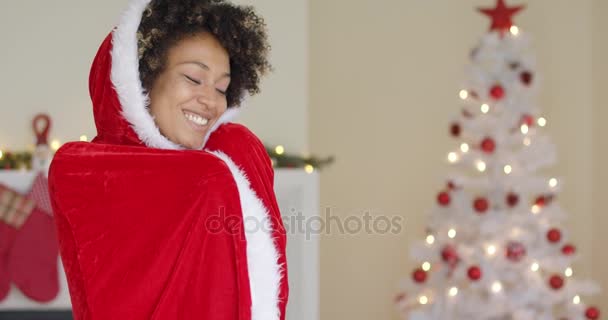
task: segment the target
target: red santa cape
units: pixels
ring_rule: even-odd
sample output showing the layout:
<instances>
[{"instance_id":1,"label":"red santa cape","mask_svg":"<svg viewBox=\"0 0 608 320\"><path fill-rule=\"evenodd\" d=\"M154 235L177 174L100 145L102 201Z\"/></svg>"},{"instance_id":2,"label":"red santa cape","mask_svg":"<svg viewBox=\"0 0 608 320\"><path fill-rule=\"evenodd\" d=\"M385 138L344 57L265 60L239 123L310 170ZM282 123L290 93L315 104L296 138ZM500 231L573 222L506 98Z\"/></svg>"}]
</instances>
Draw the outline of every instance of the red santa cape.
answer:
<instances>
[{"instance_id":1,"label":"red santa cape","mask_svg":"<svg viewBox=\"0 0 608 320\"><path fill-rule=\"evenodd\" d=\"M184 150L161 135L146 107L147 99L139 79L136 33L144 10L150 0L134 0L117 27L103 42L92 65L89 84L98 136L91 143L75 142L65 144L55 155L49 174L50 190L60 244L61 257L67 276L75 320L104 319L168 319L261 320L284 319L288 294L285 233L273 189L273 172L270 160L260 140L245 127L229 122L236 111L230 108L208 133L203 150Z\"/></svg>"}]
</instances>

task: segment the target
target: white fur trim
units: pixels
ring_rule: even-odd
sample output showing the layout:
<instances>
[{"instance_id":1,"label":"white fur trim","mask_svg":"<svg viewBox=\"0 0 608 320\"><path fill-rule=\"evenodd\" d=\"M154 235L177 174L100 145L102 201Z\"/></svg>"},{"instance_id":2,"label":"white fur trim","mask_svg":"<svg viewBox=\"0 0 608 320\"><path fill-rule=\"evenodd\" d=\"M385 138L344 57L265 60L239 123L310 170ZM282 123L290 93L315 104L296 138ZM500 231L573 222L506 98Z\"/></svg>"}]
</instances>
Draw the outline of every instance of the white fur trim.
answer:
<instances>
[{"instance_id":1,"label":"white fur trim","mask_svg":"<svg viewBox=\"0 0 608 320\"><path fill-rule=\"evenodd\" d=\"M225 123L227 123L231 122L237 118L240 113L240 109L244 108L244 98L242 103L241 101L241 106L239 107L233 107L226 110L214 124L206 134L204 138L203 147L204 148L211 134L220 126Z\"/></svg>"},{"instance_id":2,"label":"white fur trim","mask_svg":"<svg viewBox=\"0 0 608 320\"><path fill-rule=\"evenodd\" d=\"M272 231L271 220L268 211L252 189L249 181L242 170L225 154L220 151L209 151L227 164L237 185L245 227L247 259L252 303L252 320L276 320L280 319L279 298L280 283L284 270L278 264L279 254L271 235ZM256 222L256 228L247 227L248 223ZM263 222L264 227L260 227Z\"/></svg>"},{"instance_id":3,"label":"white fur trim","mask_svg":"<svg viewBox=\"0 0 608 320\"><path fill-rule=\"evenodd\" d=\"M149 147L165 149L184 149L181 146L171 141L161 134L152 116L146 108L150 99L145 92L141 83L139 73L138 43L136 34L140 24L143 12L151 0L133 0L121 17L118 27L114 30L112 40L113 45L112 52L111 80L117 93L122 109L122 114L131 125L141 141Z\"/></svg>"}]
</instances>

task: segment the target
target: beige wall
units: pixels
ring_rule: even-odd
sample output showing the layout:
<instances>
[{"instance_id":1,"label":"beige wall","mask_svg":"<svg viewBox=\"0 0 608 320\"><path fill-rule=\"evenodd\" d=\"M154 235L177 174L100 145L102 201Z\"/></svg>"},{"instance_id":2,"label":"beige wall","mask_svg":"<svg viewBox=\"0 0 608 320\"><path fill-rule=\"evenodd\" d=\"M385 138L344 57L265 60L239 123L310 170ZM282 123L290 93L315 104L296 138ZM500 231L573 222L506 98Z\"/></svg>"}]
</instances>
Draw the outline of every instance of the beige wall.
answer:
<instances>
[{"instance_id":1,"label":"beige wall","mask_svg":"<svg viewBox=\"0 0 608 320\"><path fill-rule=\"evenodd\" d=\"M40 111L49 112L55 120L51 136L62 141L78 140L83 133L92 138L95 134L91 103L88 96L88 76L90 65L101 42L114 25L128 0L62 0L52 1L30 0L1 0L0 5L0 41L1 45L0 62L0 149L22 150L32 143L34 138L30 128L31 117ZM273 49L270 56L276 71L263 81L262 94L251 99L241 119L268 144L284 144L288 151L306 152L308 143L307 120L308 88L308 0L275 1L271 0L241 0L235 2L247 4L253 3L266 20Z\"/></svg>"},{"instance_id":2,"label":"beige wall","mask_svg":"<svg viewBox=\"0 0 608 320\"><path fill-rule=\"evenodd\" d=\"M0 41L2 48L0 63L0 91L2 116L0 114L0 148L22 150L34 142L30 123L33 116L40 111L49 112L55 120L52 130L52 137L65 141L78 139L83 133L91 137L95 131L90 100L88 96L88 75L91 62L101 42L110 30L125 2L124 0L105 0L102 5L94 1L69 1L5 0L0 2Z\"/></svg>"},{"instance_id":3,"label":"beige wall","mask_svg":"<svg viewBox=\"0 0 608 320\"><path fill-rule=\"evenodd\" d=\"M608 30L608 22L606 18L608 11L608 3L604 0L594 0L594 39L593 48L594 103L593 142L594 154L593 205L593 252L592 257L593 273L600 282L605 292L608 292L608 257L605 253L608 242L608 233L606 229L608 225L606 183L608 179L608 140L608 127L606 123L608 119L608 64L605 59L608 55L608 38L606 34ZM605 315L608 310L608 294L604 292L604 295L595 301L603 301L603 311Z\"/></svg>"},{"instance_id":4,"label":"beige wall","mask_svg":"<svg viewBox=\"0 0 608 320\"><path fill-rule=\"evenodd\" d=\"M457 111L457 95L464 65L470 50L488 26L488 20L472 10L477 5L493 5L493 0L444 1L394 0L376 1L311 0L311 35L310 144L313 152L336 155L337 162L321 174L321 204L344 216L369 210L377 214L402 214L407 220L404 232L397 236L375 236L360 234L353 236L328 235L322 238L321 274L322 280L321 305L322 319L397 319L392 301L399 279L409 276L413 266L408 254L410 241L423 237L423 219L430 208L448 170L444 163L445 155L455 144L447 135L448 118ZM594 46L602 40L605 54L605 37L606 23L593 25L593 18L602 19L608 12L603 1L538 0L528 2L528 9L515 20L534 37L539 69L543 81L540 103L549 122L547 130L558 146L558 163L550 172L564 179L565 188L559 200L571 216L568 226L568 234L578 246L584 259L574 267L577 276L593 276L608 288L608 274L599 266L607 260L598 258L605 222L594 224L594 218L601 222L603 207L597 198L593 203L592 186L598 195L604 182L599 182L593 168L605 153L605 142L596 138L606 129L592 127L607 119L606 112L593 103L593 89L600 90L601 80L606 80L606 72L592 73L598 68L607 66L603 58L591 59ZM606 100L605 91L595 98Z\"/></svg>"}]
</instances>

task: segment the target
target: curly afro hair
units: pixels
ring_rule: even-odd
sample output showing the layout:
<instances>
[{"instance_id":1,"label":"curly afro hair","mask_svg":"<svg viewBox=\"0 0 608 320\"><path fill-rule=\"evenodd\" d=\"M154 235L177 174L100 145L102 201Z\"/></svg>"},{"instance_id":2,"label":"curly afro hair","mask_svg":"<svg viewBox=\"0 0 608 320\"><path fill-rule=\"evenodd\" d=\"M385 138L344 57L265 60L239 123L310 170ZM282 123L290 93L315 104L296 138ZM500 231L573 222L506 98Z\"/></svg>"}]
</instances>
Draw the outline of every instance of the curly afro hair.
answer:
<instances>
[{"instance_id":1,"label":"curly afro hair","mask_svg":"<svg viewBox=\"0 0 608 320\"><path fill-rule=\"evenodd\" d=\"M139 67L140 77L143 87L149 92L158 76L164 71L168 56L168 51L181 40L202 32L208 32L214 35L229 54L230 63L231 81L226 93L228 107L239 106L245 92L254 95L259 93L260 78L273 69L267 58L270 48L268 41L265 22L262 17L258 16L252 6L239 6L223 0L152 0L142 15L142 19L137 32L139 55Z\"/></svg>"}]
</instances>

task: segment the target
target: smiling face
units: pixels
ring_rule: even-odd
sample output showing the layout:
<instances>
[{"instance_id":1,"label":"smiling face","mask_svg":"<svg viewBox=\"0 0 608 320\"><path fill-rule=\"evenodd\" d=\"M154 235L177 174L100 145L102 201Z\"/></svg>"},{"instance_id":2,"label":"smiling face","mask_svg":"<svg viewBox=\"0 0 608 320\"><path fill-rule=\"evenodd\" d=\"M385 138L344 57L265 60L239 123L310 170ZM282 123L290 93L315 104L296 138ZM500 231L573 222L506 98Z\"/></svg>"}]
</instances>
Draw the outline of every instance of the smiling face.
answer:
<instances>
[{"instance_id":1,"label":"smiling face","mask_svg":"<svg viewBox=\"0 0 608 320\"><path fill-rule=\"evenodd\" d=\"M211 33L204 32L183 39L169 49L164 69L155 80L149 93L150 99L150 111L161 133L170 140L189 149L201 149L206 134L227 108L226 91L230 82L230 62L228 53Z\"/></svg>"}]
</instances>

